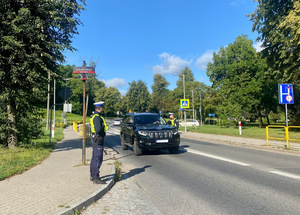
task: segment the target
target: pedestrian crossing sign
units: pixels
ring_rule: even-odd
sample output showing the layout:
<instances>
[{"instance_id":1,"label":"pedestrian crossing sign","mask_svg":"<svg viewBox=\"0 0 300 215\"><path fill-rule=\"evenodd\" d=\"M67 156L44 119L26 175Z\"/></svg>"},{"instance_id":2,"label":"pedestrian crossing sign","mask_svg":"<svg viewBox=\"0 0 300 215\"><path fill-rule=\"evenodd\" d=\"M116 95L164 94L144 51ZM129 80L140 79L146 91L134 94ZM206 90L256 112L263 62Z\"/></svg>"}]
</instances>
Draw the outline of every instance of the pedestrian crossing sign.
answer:
<instances>
[{"instance_id":1,"label":"pedestrian crossing sign","mask_svg":"<svg viewBox=\"0 0 300 215\"><path fill-rule=\"evenodd\" d=\"M182 99L181 98L180 103L181 108L189 108L189 99Z\"/></svg>"}]
</instances>

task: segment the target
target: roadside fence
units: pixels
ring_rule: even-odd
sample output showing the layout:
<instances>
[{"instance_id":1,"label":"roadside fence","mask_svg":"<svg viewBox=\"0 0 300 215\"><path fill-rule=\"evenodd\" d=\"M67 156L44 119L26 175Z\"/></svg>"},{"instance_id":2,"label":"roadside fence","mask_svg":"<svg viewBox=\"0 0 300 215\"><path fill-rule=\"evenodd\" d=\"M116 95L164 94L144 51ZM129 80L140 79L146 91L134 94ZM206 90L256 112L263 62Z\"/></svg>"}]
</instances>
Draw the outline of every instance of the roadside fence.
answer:
<instances>
[{"instance_id":1,"label":"roadside fence","mask_svg":"<svg viewBox=\"0 0 300 215\"><path fill-rule=\"evenodd\" d=\"M300 139L290 139L289 136L289 128L294 128L299 129L300 127L300 126L290 126L286 127L286 126L268 125L270 126L266 126L266 134L267 142L267 146L269 146L269 139L281 140L285 140L286 142L286 148L289 148L289 141L300 141ZM285 136L284 138L274 137L270 137L269 134L269 128L284 128L285 130Z\"/></svg>"}]
</instances>

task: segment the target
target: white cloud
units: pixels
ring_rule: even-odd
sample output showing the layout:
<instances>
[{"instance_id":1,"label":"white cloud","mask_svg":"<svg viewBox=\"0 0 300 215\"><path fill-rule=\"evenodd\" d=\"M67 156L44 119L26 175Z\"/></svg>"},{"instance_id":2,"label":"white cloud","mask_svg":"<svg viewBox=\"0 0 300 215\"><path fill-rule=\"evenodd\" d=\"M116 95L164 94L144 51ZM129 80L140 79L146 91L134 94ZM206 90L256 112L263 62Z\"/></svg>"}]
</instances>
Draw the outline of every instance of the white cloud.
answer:
<instances>
[{"instance_id":1,"label":"white cloud","mask_svg":"<svg viewBox=\"0 0 300 215\"><path fill-rule=\"evenodd\" d=\"M258 42L254 44L253 43L253 47L257 50L255 51L259 52L263 50L262 43L263 42Z\"/></svg>"},{"instance_id":2,"label":"white cloud","mask_svg":"<svg viewBox=\"0 0 300 215\"><path fill-rule=\"evenodd\" d=\"M213 55L214 50L207 50L202 56L197 59L196 65L197 65L199 69L204 70L206 70L207 64L212 61Z\"/></svg>"},{"instance_id":3,"label":"white cloud","mask_svg":"<svg viewBox=\"0 0 300 215\"><path fill-rule=\"evenodd\" d=\"M102 80L105 84L106 87L114 87L119 88L117 87L125 86L127 84L125 80L121 78L113 78L115 79L107 80Z\"/></svg>"},{"instance_id":4,"label":"white cloud","mask_svg":"<svg viewBox=\"0 0 300 215\"><path fill-rule=\"evenodd\" d=\"M161 65L156 65L152 67L154 73L157 74L157 73L162 75L173 74L179 74L182 69L186 66L191 64L192 60L188 61L181 59L181 58L174 55L171 55L165 52L159 55L159 56L163 61Z\"/></svg>"}]
</instances>

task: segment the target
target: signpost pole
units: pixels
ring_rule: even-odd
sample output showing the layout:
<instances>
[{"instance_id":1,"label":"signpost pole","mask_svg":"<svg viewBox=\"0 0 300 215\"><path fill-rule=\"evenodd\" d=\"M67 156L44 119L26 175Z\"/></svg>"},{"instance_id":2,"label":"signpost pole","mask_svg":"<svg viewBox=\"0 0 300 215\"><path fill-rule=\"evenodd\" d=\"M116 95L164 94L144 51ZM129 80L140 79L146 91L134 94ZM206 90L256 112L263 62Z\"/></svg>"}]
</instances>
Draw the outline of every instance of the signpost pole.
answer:
<instances>
[{"instance_id":1,"label":"signpost pole","mask_svg":"<svg viewBox=\"0 0 300 215\"><path fill-rule=\"evenodd\" d=\"M86 143L85 132L86 128L84 127L86 127L85 123L86 119L85 106L85 101L86 87L86 83L84 79L83 81L83 138L82 147L83 145L82 154L82 164L85 165L86 155Z\"/></svg>"},{"instance_id":2,"label":"signpost pole","mask_svg":"<svg viewBox=\"0 0 300 215\"><path fill-rule=\"evenodd\" d=\"M286 123L286 127L288 127L288 117L287 108L287 104L285 104L285 113Z\"/></svg>"},{"instance_id":3,"label":"signpost pole","mask_svg":"<svg viewBox=\"0 0 300 215\"><path fill-rule=\"evenodd\" d=\"M86 93L86 84L87 74L95 74L95 68L93 67L86 67L86 64L84 60L83 62L83 66L81 67L73 67L73 73L82 74L83 86L83 132L82 151L82 164L85 165L86 161L86 123L86 102L85 104L86 97L85 99Z\"/></svg>"}]
</instances>

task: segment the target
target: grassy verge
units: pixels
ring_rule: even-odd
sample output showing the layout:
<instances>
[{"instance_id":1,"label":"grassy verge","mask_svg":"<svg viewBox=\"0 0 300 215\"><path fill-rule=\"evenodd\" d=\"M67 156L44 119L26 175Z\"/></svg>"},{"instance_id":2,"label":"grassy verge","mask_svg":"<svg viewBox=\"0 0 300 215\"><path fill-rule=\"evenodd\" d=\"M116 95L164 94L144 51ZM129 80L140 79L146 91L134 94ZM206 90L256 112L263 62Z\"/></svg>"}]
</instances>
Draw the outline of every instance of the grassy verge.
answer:
<instances>
[{"instance_id":1,"label":"grassy verge","mask_svg":"<svg viewBox=\"0 0 300 215\"><path fill-rule=\"evenodd\" d=\"M262 128L251 126L246 126L242 127L242 135L239 135L239 128L229 127L227 128L215 125L202 125L204 126L191 127L187 127L187 131L191 132L195 132L211 134L233 136L251 138L262 139L266 139L266 128ZM269 128L269 136L272 137L281 138L285 138L285 133L284 128ZM289 137L292 139L296 139L300 140L300 129L294 130L289 131ZM182 131L186 130L183 126L178 129Z\"/></svg>"},{"instance_id":2,"label":"grassy verge","mask_svg":"<svg viewBox=\"0 0 300 215\"><path fill-rule=\"evenodd\" d=\"M61 127L55 129L55 138L51 138L51 142L49 145L49 130L44 129L44 135L40 138L33 141L32 145L24 147L19 147L15 149L0 148L0 180L7 178L16 174L20 174L25 171L38 164L46 158L48 157L54 146L59 140L63 139L63 131Z\"/></svg>"}]
</instances>

